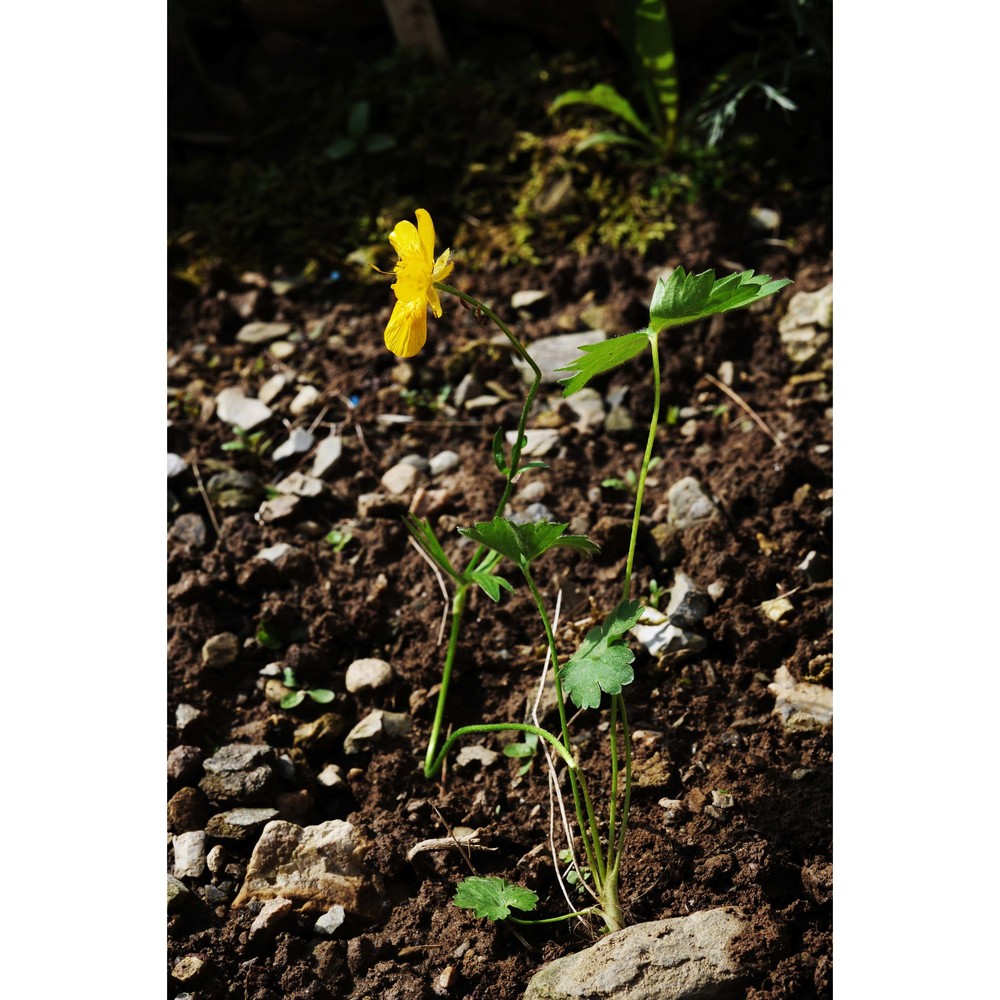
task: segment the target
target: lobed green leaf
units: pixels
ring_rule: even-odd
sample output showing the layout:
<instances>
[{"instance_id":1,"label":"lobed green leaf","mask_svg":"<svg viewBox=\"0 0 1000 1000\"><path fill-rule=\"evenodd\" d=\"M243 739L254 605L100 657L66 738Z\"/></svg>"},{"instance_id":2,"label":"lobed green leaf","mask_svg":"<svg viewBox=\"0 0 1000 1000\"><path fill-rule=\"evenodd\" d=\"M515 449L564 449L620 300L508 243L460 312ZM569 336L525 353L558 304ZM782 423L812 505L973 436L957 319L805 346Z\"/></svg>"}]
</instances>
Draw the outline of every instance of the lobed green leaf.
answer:
<instances>
[{"instance_id":1,"label":"lobed green leaf","mask_svg":"<svg viewBox=\"0 0 1000 1000\"><path fill-rule=\"evenodd\" d=\"M690 323L716 314L747 306L768 296L792 283L790 279L772 279L767 275L755 275L752 269L716 280L713 269L695 275L685 272L682 266L678 266L667 279L659 278L650 306L650 329L657 332L663 329Z\"/></svg>"},{"instance_id":2,"label":"lobed green leaf","mask_svg":"<svg viewBox=\"0 0 1000 1000\"><path fill-rule=\"evenodd\" d=\"M428 520L421 519L411 514L405 514L404 519L405 526L423 552L443 571L457 581L461 581L461 575L451 564Z\"/></svg>"},{"instance_id":3,"label":"lobed green leaf","mask_svg":"<svg viewBox=\"0 0 1000 1000\"><path fill-rule=\"evenodd\" d=\"M505 518L496 517L491 521L477 523L473 528L459 527L459 533L506 557L519 566L525 566L549 549L555 546L565 546L590 555L599 551L598 547L583 535L564 535L567 524L544 522L517 524Z\"/></svg>"},{"instance_id":4,"label":"lobed green leaf","mask_svg":"<svg viewBox=\"0 0 1000 1000\"><path fill-rule=\"evenodd\" d=\"M649 334L645 331L637 331L592 344L582 345L580 349L583 355L562 368L556 370L575 371L576 374L563 380L566 384L563 393L564 397L568 397L583 388L593 377L618 367L641 353L650 342Z\"/></svg>"},{"instance_id":5,"label":"lobed green leaf","mask_svg":"<svg viewBox=\"0 0 1000 1000\"><path fill-rule=\"evenodd\" d=\"M479 585L482 590L495 602L499 601L501 587L511 593L515 589L510 582L487 571L479 570L471 571L466 574L469 579Z\"/></svg>"},{"instance_id":6,"label":"lobed green leaf","mask_svg":"<svg viewBox=\"0 0 1000 1000\"><path fill-rule=\"evenodd\" d=\"M538 901L537 894L525 888L508 883L504 879L493 876L485 877L473 876L465 879L458 885L453 902L457 907L473 909L476 917L494 920L502 920L510 916L512 907L526 912L534 909Z\"/></svg>"},{"instance_id":7,"label":"lobed green leaf","mask_svg":"<svg viewBox=\"0 0 1000 1000\"><path fill-rule=\"evenodd\" d=\"M632 664L635 656L622 639L625 633L637 623L644 610L639 600L621 602L607 617L602 625L591 628L578 650L561 668L560 675L565 691L578 708L599 708L602 692L613 695L619 694L623 687L634 679Z\"/></svg>"}]
</instances>

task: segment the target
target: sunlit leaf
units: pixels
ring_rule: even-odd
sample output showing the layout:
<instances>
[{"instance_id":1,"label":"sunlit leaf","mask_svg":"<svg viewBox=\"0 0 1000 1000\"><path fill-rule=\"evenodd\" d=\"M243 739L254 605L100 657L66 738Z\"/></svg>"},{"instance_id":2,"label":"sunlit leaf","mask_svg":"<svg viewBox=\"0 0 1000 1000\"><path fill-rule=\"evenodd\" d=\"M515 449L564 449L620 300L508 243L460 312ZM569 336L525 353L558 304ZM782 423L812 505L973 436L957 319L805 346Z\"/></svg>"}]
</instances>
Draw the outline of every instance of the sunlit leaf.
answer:
<instances>
[{"instance_id":1,"label":"sunlit leaf","mask_svg":"<svg viewBox=\"0 0 1000 1000\"><path fill-rule=\"evenodd\" d=\"M634 677L632 665L635 656L622 639L627 631L636 624L644 610L639 601L622 601L609 615L604 623L591 629L578 650L562 667L560 675L564 689L575 705L580 708L599 708L602 692L613 695L620 693L623 686L631 683Z\"/></svg>"},{"instance_id":2,"label":"sunlit leaf","mask_svg":"<svg viewBox=\"0 0 1000 1000\"><path fill-rule=\"evenodd\" d=\"M583 535L564 535L567 525L548 522L518 524L501 517L496 517L491 521L479 522L472 528L459 527L459 533L505 556L517 565L525 566L553 546L566 546L590 555L599 551L598 547Z\"/></svg>"},{"instance_id":3,"label":"sunlit leaf","mask_svg":"<svg viewBox=\"0 0 1000 1000\"><path fill-rule=\"evenodd\" d=\"M316 703L325 704L332 702L335 696L333 692L327 689L316 689L306 692L311 699Z\"/></svg>"},{"instance_id":4,"label":"sunlit leaf","mask_svg":"<svg viewBox=\"0 0 1000 1000\"><path fill-rule=\"evenodd\" d=\"M659 278L650 306L650 328L654 331L690 323L709 316L747 306L774 293L792 282L788 279L772 279L767 275L755 275L752 269L717 280L712 269L696 275L686 273L682 266L678 266L667 279Z\"/></svg>"},{"instance_id":5,"label":"sunlit leaf","mask_svg":"<svg viewBox=\"0 0 1000 1000\"><path fill-rule=\"evenodd\" d=\"M534 909L538 901L537 894L525 888L508 883L503 879L495 876L485 877L473 876L465 879L458 885L453 902L457 907L472 909L477 917L495 920L503 920L510 916L512 907L526 912Z\"/></svg>"},{"instance_id":6,"label":"sunlit leaf","mask_svg":"<svg viewBox=\"0 0 1000 1000\"><path fill-rule=\"evenodd\" d=\"M576 374L565 379L564 397L568 397L583 388L593 377L618 367L641 353L650 342L649 336L646 331L637 331L592 344L587 344L580 347L582 355L557 371L575 371Z\"/></svg>"},{"instance_id":7,"label":"sunlit leaf","mask_svg":"<svg viewBox=\"0 0 1000 1000\"><path fill-rule=\"evenodd\" d=\"M466 573L467 577L480 586L483 591L496 603L499 599L501 587L511 593L514 589L510 582L503 578L482 570L476 570Z\"/></svg>"},{"instance_id":8,"label":"sunlit leaf","mask_svg":"<svg viewBox=\"0 0 1000 1000\"><path fill-rule=\"evenodd\" d=\"M549 107L550 112L572 104L584 104L600 108L613 114L625 121L650 141L654 141L652 134L636 113L630 102L608 84L599 84L588 90L571 90L558 95Z\"/></svg>"}]
</instances>

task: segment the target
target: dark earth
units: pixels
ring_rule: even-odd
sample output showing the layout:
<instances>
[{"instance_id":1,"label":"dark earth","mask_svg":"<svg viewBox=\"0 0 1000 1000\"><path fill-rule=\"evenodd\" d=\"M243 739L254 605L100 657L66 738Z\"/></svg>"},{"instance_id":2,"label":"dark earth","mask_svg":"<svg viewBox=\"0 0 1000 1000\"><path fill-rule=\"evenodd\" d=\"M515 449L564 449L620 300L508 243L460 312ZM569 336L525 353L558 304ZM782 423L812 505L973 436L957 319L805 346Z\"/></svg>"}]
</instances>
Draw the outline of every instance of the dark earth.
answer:
<instances>
[{"instance_id":1,"label":"dark earth","mask_svg":"<svg viewBox=\"0 0 1000 1000\"><path fill-rule=\"evenodd\" d=\"M524 386L494 334L450 298L421 355L402 365L381 344L392 298L388 286L350 281L275 294L263 278L218 267L195 297L173 295L170 334L168 444L190 467L170 480L169 583L169 748L189 744L206 756L225 743L266 743L295 762L269 804L303 826L339 817L361 828L375 844L366 862L383 878L393 908L385 922L321 939L306 918L294 918L265 946L247 940L253 911L228 908L253 844L223 840L232 869L185 881L200 899L169 918L169 966L192 954L204 960L193 996L251 998L432 997L443 972L451 966L449 995L495 1000L518 997L539 965L593 940L578 924L530 930L521 938L451 905L455 884L468 873L456 852L443 850L405 859L412 845L459 825L479 828L482 848L471 853L476 870L534 888L546 917L564 909L548 858L548 794L538 767L519 779L518 762L501 757L490 766L428 782L421 768L445 646L437 644L443 604L435 579L409 543L401 517L412 494L358 515L358 496L380 491L380 477L404 455L456 451L462 464L442 479L431 518L451 553L461 540L453 528L489 517L503 486L489 455L495 428L516 426ZM612 253L560 257L548 268L454 273L453 282L492 304L525 341L580 327L581 301L602 305L612 334L642 325L657 270L680 263L695 271L729 260L796 282L755 308L675 331L662 345L664 407L698 408L693 423L660 426L646 499L634 591L648 601L651 577L667 588L677 566L703 585L719 580L725 589L699 630L709 639L706 650L680 663L637 653L635 682L625 691L636 736L637 783L621 895L629 922L655 920L727 904L752 915L740 948L748 998L831 996L831 732L786 732L767 686L783 663L795 678L832 684L831 586L796 569L810 550L829 557L832 525L831 454L831 440L829 376L798 378L778 339L777 324L793 292L822 288L832 277L827 232L806 226L796 236L797 253L734 243L713 221L691 215L676 253L659 261ZM527 475L557 519L587 523L602 552L591 561L560 551L546 561L548 601L563 587L560 652L571 653L582 634L572 623L604 616L617 603L632 507L628 493L599 483L638 468L651 404L649 360L644 356L594 382L602 393L624 385L636 429L616 436L578 431L542 393L528 424L557 426L560 438L548 470ZM495 606L478 593L460 645L448 722L521 721L542 660L542 635L524 587ZM251 397L276 372L297 372L298 384L278 397L265 433L279 444L297 386L314 384L320 396L288 426L341 429L345 449L323 492L272 524L254 518L265 487L312 463L312 451L283 461L221 446L235 436L213 413L221 389L238 385ZM412 714L412 732L367 754L346 756L340 738L297 748L295 727L333 709L348 730L374 707ZM693 475L714 495L724 516L656 542L667 487ZM293 668L299 682L335 691L335 703L284 711L266 700L261 669L273 661ZM207 504L199 487L224 468L245 471L259 483L260 496L238 512ZM213 810L197 788L197 766L185 780L170 783L172 834L202 827ZM235 343L235 332L254 319L288 322L301 332L291 357L278 362L265 346ZM470 372L512 398L487 412L455 410L438 395ZM344 670L358 657L383 657L395 672L390 685L362 697L345 692ZM735 364L734 388L783 440L780 448L706 379L726 360ZM220 669L203 665L202 646L223 631L239 638L236 661ZM541 315L526 319L506 305L519 288L548 292ZM760 603L792 591L793 611L776 622L761 613ZM590 774L606 766L599 741L588 736L579 749ZM347 784L327 789L315 776L329 763L341 765ZM295 548L275 564L255 558L258 550L284 541ZM181 703L202 713L181 735L175 719ZM712 790L730 791L734 805L725 811L709 807ZM338 552L325 537L334 526L352 537ZM204 903L208 885L223 885L228 901ZM578 731L594 733L605 714L592 713ZM670 824L661 799L682 800ZM386 413L411 416L409 423L381 423ZM257 632L266 621L271 633L266 649Z\"/></svg>"}]
</instances>

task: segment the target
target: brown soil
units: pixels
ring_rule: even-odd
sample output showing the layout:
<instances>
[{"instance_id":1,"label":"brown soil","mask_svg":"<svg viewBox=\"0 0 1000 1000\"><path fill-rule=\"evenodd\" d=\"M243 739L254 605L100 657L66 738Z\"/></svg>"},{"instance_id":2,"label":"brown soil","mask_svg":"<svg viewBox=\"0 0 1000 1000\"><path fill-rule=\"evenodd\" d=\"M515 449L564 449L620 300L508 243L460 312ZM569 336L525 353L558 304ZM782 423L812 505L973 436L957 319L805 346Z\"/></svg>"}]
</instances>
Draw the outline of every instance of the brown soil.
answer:
<instances>
[{"instance_id":1,"label":"brown soil","mask_svg":"<svg viewBox=\"0 0 1000 1000\"><path fill-rule=\"evenodd\" d=\"M169 447L193 467L170 483L175 502L169 538L169 747L194 743L207 753L230 742L270 743L297 765L275 800L283 815L305 824L341 817L362 828L376 845L368 860L386 884L393 909L383 924L322 940L307 920L291 921L267 947L247 941L252 912L205 904L171 915L168 966L191 954L207 962L196 984L170 981L170 993L255 1000L439 996L512 1000L543 963L591 941L581 925L559 924L517 936L451 905L455 883L468 873L455 851L405 855L420 840L446 834L441 822L480 828L483 847L471 856L479 874L496 874L536 890L544 917L564 910L548 857L548 794L538 765L523 779L507 757L482 770L425 781L421 767L445 648L436 644L443 601L429 569L409 545L398 509L359 519L356 498L378 490L380 476L404 455L456 450L462 463L434 520L452 552L460 540L453 527L490 517L502 485L489 457L495 426L516 427L522 383L492 334L451 299L422 353L403 367L381 344L391 299L388 287L345 280L275 295L218 268L196 297L172 296ZM819 289L831 279L827 233L811 228L797 234L798 257L779 247L758 258L750 245L725 243L710 222L690 220L676 258L651 261L613 254L558 259L546 270L453 275L455 283L494 305L526 341L570 328L588 295L618 319L613 334L644 325L655 265L726 269L725 258L797 282L761 307L679 330L664 347L664 406L701 407L691 436L662 425L648 491L634 596L648 596L651 577L667 587L678 565L703 586L720 580L726 589L699 631L710 640L706 651L685 661L659 663L640 651L626 696L636 737L636 790L621 896L630 922L660 919L720 905L738 905L751 919L739 953L753 1000L831 996L831 735L785 732L767 686L782 663L799 679L815 675L832 684L830 584L809 584L796 567L810 550L831 554L831 452L824 384L794 379L775 327L793 291ZM627 494L597 485L638 466L653 394L645 356L595 383L599 390L624 384L637 429L624 438L582 434L564 422L550 470L532 475L557 519L589 524L603 551L590 562L563 551L546 558L541 576L550 603L563 587L561 643L569 653L580 636L565 624L608 612L618 599L631 506ZM322 497L304 500L289 519L261 525L251 512L214 511L218 534L197 485L224 464L273 483L311 462L221 449L233 436L209 405L221 388L240 385L252 396L273 373L291 369L321 390L321 398L295 426L343 424L344 452ZM524 588L494 604L477 594L462 638L448 715L450 724L521 719L540 667L541 628ZM291 749L294 726L333 708L351 726L375 707L413 714L412 735L361 758L345 756L339 740L310 753ZM717 496L725 516L680 533L675 551L658 550L650 535L668 486L692 474ZM320 337L302 340L286 363L233 339L241 324L253 318L324 323ZM335 704L283 711L266 702L259 670L273 660L294 668L300 681L336 691ZM487 413L413 407L471 371L516 397ZM710 411L727 400L700 376L734 361L741 395L786 441L780 450L732 405L722 417ZM346 694L343 675L351 660L370 655L388 660L396 673L390 686L365 697ZM577 721L582 762L599 790L605 762L598 728L607 712ZM228 630L242 643L236 663L217 671L201 665L204 641ZM513 290L543 288L551 296L544 315L527 323L506 306ZM797 588L792 614L775 623L760 613L760 603ZM201 515L209 531L203 545L175 527L182 513ZM287 541L299 551L275 565L252 560L260 548ZM349 790L330 790L315 780L329 762L343 766ZM282 632L284 648L267 650L255 637L263 619ZM204 713L181 738L174 715L182 702ZM323 538L337 524L354 536L339 553ZM197 892L235 877L207 874L186 883ZM714 789L732 793L731 810L706 809ZM679 821L667 825L663 798L683 800ZM236 865L245 865L251 848L225 843ZM387 413L413 415L411 424L387 425L377 419ZM455 969L448 993L434 990L447 967ZM266 428L279 444L286 437L275 416ZM544 387L529 426L549 407ZM288 390L273 406L287 417Z\"/></svg>"}]
</instances>

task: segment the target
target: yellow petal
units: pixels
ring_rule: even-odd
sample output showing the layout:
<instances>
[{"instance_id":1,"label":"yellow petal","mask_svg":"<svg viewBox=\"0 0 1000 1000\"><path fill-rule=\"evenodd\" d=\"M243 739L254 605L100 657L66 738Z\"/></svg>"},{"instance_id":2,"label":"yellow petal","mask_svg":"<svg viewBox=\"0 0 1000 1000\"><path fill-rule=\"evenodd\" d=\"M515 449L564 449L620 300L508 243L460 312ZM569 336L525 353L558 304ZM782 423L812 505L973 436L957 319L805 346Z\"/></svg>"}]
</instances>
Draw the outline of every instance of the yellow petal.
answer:
<instances>
[{"instance_id":1,"label":"yellow petal","mask_svg":"<svg viewBox=\"0 0 1000 1000\"><path fill-rule=\"evenodd\" d=\"M389 236L389 240L401 262L405 262L407 258L420 257L422 253L420 237L415 226L406 219L397 224Z\"/></svg>"},{"instance_id":2,"label":"yellow petal","mask_svg":"<svg viewBox=\"0 0 1000 1000\"><path fill-rule=\"evenodd\" d=\"M415 214L417 219L419 235L424 255L428 265L434 259L433 255L435 239L434 226L430 215L425 209L417 209Z\"/></svg>"},{"instance_id":3,"label":"yellow petal","mask_svg":"<svg viewBox=\"0 0 1000 1000\"><path fill-rule=\"evenodd\" d=\"M413 357L425 344L427 327L426 312L426 305L423 301L417 302L397 301L385 331L384 339L387 348L398 357Z\"/></svg>"}]
</instances>

